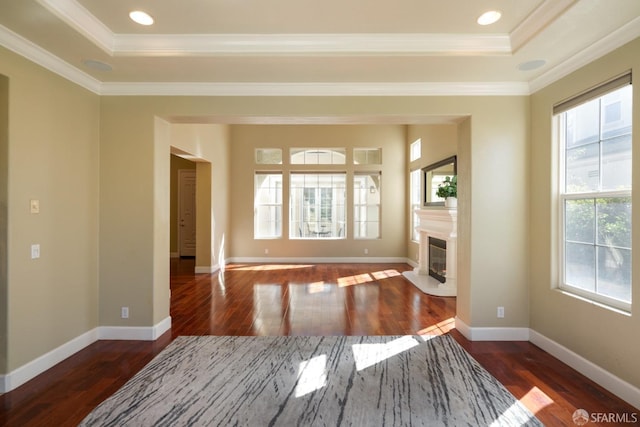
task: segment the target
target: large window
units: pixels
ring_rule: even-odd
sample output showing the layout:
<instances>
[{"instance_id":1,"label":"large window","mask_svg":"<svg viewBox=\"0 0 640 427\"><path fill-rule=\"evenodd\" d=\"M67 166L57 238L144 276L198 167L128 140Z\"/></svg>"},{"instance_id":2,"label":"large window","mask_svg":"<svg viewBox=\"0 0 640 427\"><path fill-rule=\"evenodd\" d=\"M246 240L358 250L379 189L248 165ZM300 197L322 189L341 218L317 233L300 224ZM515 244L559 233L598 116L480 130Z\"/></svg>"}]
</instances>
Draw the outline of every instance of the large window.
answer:
<instances>
[{"instance_id":1,"label":"large window","mask_svg":"<svg viewBox=\"0 0 640 427\"><path fill-rule=\"evenodd\" d=\"M254 179L254 238L259 239L278 238L282 237L282 173L266 173L256 172Z\"/></svg>"},{"instance_id":2,"label":"large window","mask_svg":"<svg viewBox=\"0 0 640 427\"><path fill-rule=\"evenodd\" d=\"M561 288L602 303L626 310L630 309L631 299L632 253L631 235L632 149L632 87L629 74L581 96L577 101L565 103L554 109L561 145L560 210L562 231L561 266Z\"/></svg>"},{"instance_id":3,"label":"large window","mask_svg":"<svg viewBox=\"0 0 640 427\"><path fill-rule=\"evenodd\" d=\"M418 138L410 145L410 161L414 161L420 159L421 157L421 140L422 139Z\"/></svg>"},{"instance_id":4,"label":"large window","mask_svg":"<svg viewBox=\"0 0 640 427\"><path fill-rule=\"evenodd\" d=\"M354 238L359 239L376 239L380 237L380 187L381 175L379 171L374 173L356 173L354 177Z\"/></svg>"},{"instance_id":5,"label":"large window","mask_svg":"<svg viewBox=\"0 0 640 427\"><path fill-rule=\"evenodd\" d=\"M345 237L346 214L345 210L346 198L346 173L309 173L295 172L290 174L290 228L289 232L290 238L316 239L341 238Z\"/></svg>"},{"instance_id":6,"label":"large window","mask_svg":"<svg viewBox=\"0 0 640 427\"><path fill-rule=\"evenodd\" d=\"M419 217L416 212L421 206L421 194L420 183L422 172L419 168L418 170L411 171L410 176L410 199L411 225L411 237L413 241L419 241L419 233L416 229L419 225Z\"/></svg>"}]
</instances>

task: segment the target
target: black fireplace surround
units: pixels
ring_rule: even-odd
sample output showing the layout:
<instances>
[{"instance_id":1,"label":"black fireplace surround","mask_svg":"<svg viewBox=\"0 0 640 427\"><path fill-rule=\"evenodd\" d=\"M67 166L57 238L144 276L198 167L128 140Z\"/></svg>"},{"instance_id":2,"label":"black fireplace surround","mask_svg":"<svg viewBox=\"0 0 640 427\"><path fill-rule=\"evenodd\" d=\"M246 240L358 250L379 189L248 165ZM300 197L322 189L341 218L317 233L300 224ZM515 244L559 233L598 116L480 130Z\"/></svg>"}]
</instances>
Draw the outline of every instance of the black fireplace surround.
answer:
<instances>
[{"instance_id":1,"label":"black fireplace surround","mask_svg":"<svg viewBox=\"0 0 640 427\"><path fill-rule=\"evenodd\" d=\"M446 241L444 240L429 236L429 254L428 258L429 262L429 275L442 283L446 283Z\"/></svg>"}]
</instances>

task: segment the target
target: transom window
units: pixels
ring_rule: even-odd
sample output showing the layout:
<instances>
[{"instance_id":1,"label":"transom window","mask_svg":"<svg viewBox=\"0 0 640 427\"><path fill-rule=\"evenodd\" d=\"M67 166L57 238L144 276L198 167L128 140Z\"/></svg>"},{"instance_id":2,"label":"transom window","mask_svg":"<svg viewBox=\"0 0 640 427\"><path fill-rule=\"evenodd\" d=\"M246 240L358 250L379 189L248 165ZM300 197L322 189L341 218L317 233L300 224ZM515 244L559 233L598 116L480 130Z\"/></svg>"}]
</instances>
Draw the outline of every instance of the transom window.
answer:
<instances>
[{"instance_id":1,"label":"transom window","mask_svg":"<svg viewBox=\"0 0 640 427\"><path fill-rule=\"evenodd\" d=\"M290 155L291 164L314 165L325 165L346 164L346 150L343 148L291 148Z\"/></svg>"},{"instance_id":2,"label":"transom window","mask_svg":"<svg viewBox=\"0 0 640 427\"><path fill-rule=\"evenodd\" d=\"M632 213L632 90L630 74L590 92L582 95L577 102L564 104L554 109L559 130L561 162L560 197L560 210L562 231L560 288L614 307L630 311L631 304L632 250L631 238L632 222Z\"/></svg>"}]
</instances>

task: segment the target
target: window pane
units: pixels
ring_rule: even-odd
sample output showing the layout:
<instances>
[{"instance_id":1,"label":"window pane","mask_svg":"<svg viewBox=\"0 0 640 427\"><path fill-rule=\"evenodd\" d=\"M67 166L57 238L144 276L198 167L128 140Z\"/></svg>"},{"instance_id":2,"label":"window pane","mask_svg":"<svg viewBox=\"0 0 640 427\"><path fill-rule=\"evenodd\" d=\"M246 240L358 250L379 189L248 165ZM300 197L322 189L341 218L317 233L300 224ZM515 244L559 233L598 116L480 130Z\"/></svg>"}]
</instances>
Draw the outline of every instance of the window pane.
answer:
<instances>
[{"instance_id":1,"label":"window pane","mask_svg":"<svg viewBox=\"0 0 640 427\"><path fill-rule=\"evenodd\" d=\"M304 164L309 165L332 164L346 164L346 150L343 148L292 148L290 151L290 160L291 164Z\"/></svg>"},{"instance_id":2,"label":"window pane","mask_svg":"<svg viewBox=\"0 0 640 427\"><path fill-rule=\"evenodd\" d=\"M567 284L583 289L594 292L595 288L595 246L576 243L566 243L565 250L565 279Z\"/></svg>"},{"instance_id":3,"label":"window pane","mask_svg":"<svg viewBox=\"0 0 640 427\"><path fill-rule=\"evenodd\" d=\"M411 224L411 232L412 240L417 241L419 240L419 232L415 230L419 223L419 217L415 212L420 206L421 201L420 198L420 186L421 170L413 170L410 175L410 200Z\"/></svg>"},{"instance_id":4,"label":"window pane","mask_svg":"<svg viewBox=\"0 0 640 427\"><path fill-rule=\"evenodd\" d=\"M282 164L282 149L256 149L256 164Z\"/></svg>"},{"instance_id":5,"label":"window pane","mask_svg":"<svg viewBox=\"0 0 640 427\"><path fill-rule=\"evenodd\" d=\"M566 192L570 193L592 191L598 190L599 184L599 143L594 143L567 150L566 155Z\"/></svg>"},{"instance_id":6,"label":"window pane","mask_svg":"<svg viewBox=\"0 0 640 427\"><path fill-rule=\"evenodd\" d=\"M381 174L379 172L371 174L356 174L354 177L354 238L364 238L375 239L380 237L380 182Z\"/></svg>"},{"instance_id":7,"label":"window pane","mask_svg":"<svg viewBox=\"0 0 640 427\"><path fill-rule=\"evenodd\" d=\"M631 198L601 198L597 200L597 224L598 228L597 241L598 245L614 246L624 248L631 248Z\"/></svg>"},{"instance_id":8,"label":"window pane","mask_svg":"<svg viewBox=\"0 0 640 427\"><path fill-rule=\"evenodd\" d=\"M411 142L410 149L410 161L414 161L420 158L421 158L421 139L419 138L412 143Z\"/></svg>"},{"instance_id":9,"label":"window pane","mask_svg":"<svg viewBox=\"0 0 640 427\"><path fill-rule=\"evenodd\" d=\"M381 149L358 148L354 148L354 164L366 165L367 164L381 164Z\"/></svg>"},{"instance_id":10,"label":"window pane","mask_svg":"<svg viewBox=\"0 0 640 427\"><path fill-rule=\"evenodd\" d=\"M632 105L632 85L627 86L603 96L601 104L603 121L602 128L602 138L606 139L622 135L629 135L631 131Z\"/></svg>"},{"instance_id":11,"label":"window pane","mask_svg":"<svg viewBox=\"0 0 640 427\"><path fill-rule=\"evenodd\" d=\"M345 221L346 183L346 174L316 174L292 173L290 187L290 238L320 239L325 238L343 238Z\"/></svg>"},{"instance_id":12,"label":"window pane","mask_svg":"<svg viewBox=\"0 0 640 427\"><path fill-rule=\"evenodd\" d=\"M282 174L273 174L257 173L254 178L254 238L278 238L282 236Z\"/></svg>"},{"instance_id":13,"label":"window pane","mask_svg":"<svg viewBox=\"0 0 640 427\"><path fill-rule=\"evenodd\" d=\"M597 141L599 140L600 132L600 103L598 99L586 103L566 112L566 147L569 148Z\"/></svg>"},{"instance_id":14,"label":"window pane","mask_svg":"<svg viewBox=\"0 0 640 427\"><path fill-rule=\"evenodd\" d=\"M602 142L602 190L615 190L630 189L632 184L631 180L632 178L632 139L630 134L608 140Z\"/></svg>"},{"instance_id":15,"label":"window pane","mask_svg":"<svg viewBox=\"0 0 640 427\"><path fill-rule=\"evenodd\" d=\"M593 199L584 199L580 200L567 200L565 203L565 237L567 241L587 243L591 244L595 243L595 204Z\"/></svg>"},{"instance_id":16,"label":"window pane","mask_svg":"<svg viewBox=\"0 0 640 427\"><path fill-rule=\"evenodd\" d=\"M612 247L598 247L598 277L597 292L603 295L624 301L631 301L631 250Z\"/></svg>"}]
</instances>

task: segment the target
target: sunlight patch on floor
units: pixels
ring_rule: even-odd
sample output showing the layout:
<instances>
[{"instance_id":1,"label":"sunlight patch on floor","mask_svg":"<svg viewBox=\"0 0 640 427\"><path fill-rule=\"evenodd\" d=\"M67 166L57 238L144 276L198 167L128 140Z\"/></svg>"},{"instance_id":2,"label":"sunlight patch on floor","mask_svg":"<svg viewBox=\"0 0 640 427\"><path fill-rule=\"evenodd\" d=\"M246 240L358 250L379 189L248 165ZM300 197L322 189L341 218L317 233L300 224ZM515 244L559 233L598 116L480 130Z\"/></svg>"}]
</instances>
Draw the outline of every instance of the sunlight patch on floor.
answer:
<instances>
[{"instance_id":1,"label":"sunlight patch on floor","mask_svg":"<svg viewBox=\"0 0 640 427\"><path fill-rule=\"evenodd\" d=\"M410 336L403 336L387 343L365 344L354 344L352 347L357 370L360 371L401 353L419 345L418 341L414 338Z\"/></svg>"},{"instance_id":2,"label":"sunlight patch on floor","mask_svg":"<svg viewBox=\"0 0 640 427\"><path fill-rule=\"evenodd\" d=\"M390 270L379 271L371 273L372 276L377 280L382 280L382 279L394 277L401 276L401 273L394 269L388 269Z\"/></svg>"},{"instance_id":3,"label":"sunlight patch on floor","mask_svg":"<svg viewBox=\"0 0 640 427\"><path fill-rule=\"evenodd\" d=\"M327 358L326 355L321 355L313 358L307 361L300 362L298 370L298 379L295 391L295 397L301 397L308 394L325 386L327 378L326 362Z\"/></svg>"},{"instance_id":4,"label":"sunlight patch on floor","mask_svg":"<svg viewBox=\"0 0 640 427\"><path fill-rule=\"evenodd\" d=\"M374 281L370 274L365 273L359 275L349 276L338 278L337 282L340 287L345 287Z\"/></svg>"},{"instance_id":5,"label":"sunlight patch on floor","mask_svg":"<svg viewBox=\"0 0 640 427\"><path fill-rule=\"evenodd\" d=\"M523 396L520 398L520 402L528 408L534 414L543 409L547 406L555 403L553 399L541 390L538 387L534 386Z\"/></svg>"},{"instance_id":6,"label":"sunlight patch on floor","mask_svg":"<svg viewBox=\"0 0 640 427\"><path fill-rule=\"evenodd\" d=\"M447 333L453 329L455 329L455 319L456 318L452 317L418 331L417 334L423 336L423 335L428 336L437 336L442 335Z\"/></svg>"}]
</instances>

